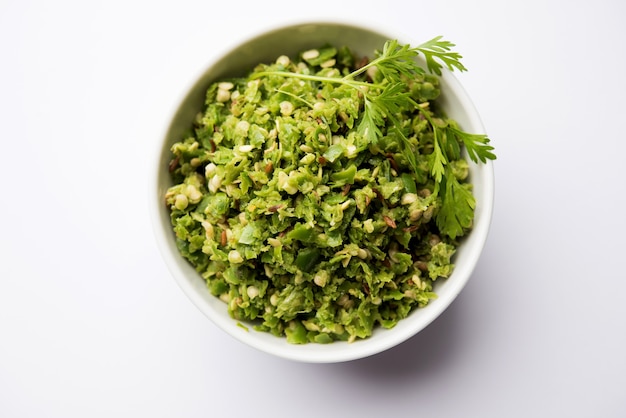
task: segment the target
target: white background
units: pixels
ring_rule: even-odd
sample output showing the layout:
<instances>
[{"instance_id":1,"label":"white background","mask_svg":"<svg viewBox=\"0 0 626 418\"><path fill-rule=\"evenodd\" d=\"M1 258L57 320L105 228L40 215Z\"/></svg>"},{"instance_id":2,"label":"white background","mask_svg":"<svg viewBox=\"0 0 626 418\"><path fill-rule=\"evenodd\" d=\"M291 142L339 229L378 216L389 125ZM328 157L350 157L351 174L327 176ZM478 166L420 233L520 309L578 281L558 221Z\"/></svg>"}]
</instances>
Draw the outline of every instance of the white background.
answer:
<instances>
[{"instance_id":1,"label":"white background","mask_svg":"<svg viewBox=\"0 0 626 418\"><path fill-rule=\"evenodd\" d=\"M626 248L625 120L626 106L626 3L617 0L575 1L321 1L298 2L122 1L0 1L0 417L144 417L270 416L589 417L626 417L626 274L623 261ZM147 192L152 185L152 156L170 112L191 81L227 46L274 25L328 18L382 24L417 42L440 34L455 42L469 71L458 76L476 105L496 149L496 202L491 232L481 260L463 293L439 319L403 345L361 361L325 365L290 362L251 349L219 330L190 303L169 274L156 247L149 218Z\"/></svg>"}]
</instances>

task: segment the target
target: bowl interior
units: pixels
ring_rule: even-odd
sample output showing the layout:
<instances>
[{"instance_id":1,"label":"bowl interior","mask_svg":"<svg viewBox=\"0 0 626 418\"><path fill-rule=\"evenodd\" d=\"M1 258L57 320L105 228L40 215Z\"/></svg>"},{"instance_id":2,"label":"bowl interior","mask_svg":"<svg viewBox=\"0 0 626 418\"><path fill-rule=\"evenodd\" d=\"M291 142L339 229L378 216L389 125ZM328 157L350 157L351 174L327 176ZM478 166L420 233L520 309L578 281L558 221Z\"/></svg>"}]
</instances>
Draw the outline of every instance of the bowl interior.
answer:
<instances>
[{"instance_id":1,"label":"bowl interior","mask_svg":"<svg viewBox=\"0 0 626 418\"><path fill-rule=\"evenodd\" d=\"M163 202L163 196L172 183L167 169L170 158L170 147L188 131L197 113L202 110L206 90L211 83L225 77L244 75L260 62L272 62L281 54L293 56L300 51L328 43L339 46L347 45L358 56L372 56L374 50L381 49L385 41L394 37L384 33L356 26L334 23L306 23L284 27L260 35L241 44L220 58L204 72L182 100L164 134L157 158L156 183L152 203L154 228L158 246L169 269L183 291L201 311L223 330L241 341L266 352L288 359L311 362L340 362L364 357L383 351L408 339L433 321L456 297L468 280L478 260L488 233L493 203L493 171L491 162L480 166L470 163L470 174L477 203L473 231L467 236L455 255L455 270L448 280L439 282L435 290L439 296L426 307L415 311L391 330L377 329L370 338L352 343L337 342L326 345L313 344L293 345L270 334L243 329L228 315L226 305L208 292L204 281L178 252L170 223L169 210ZM439 102L444 111L467 131L475 133L484 133L484 129L475 108L458 82L450 73L444 72L442 79L442 96ZM399 38L401 42L410 42Z\"/></svg>"}]
</instances>

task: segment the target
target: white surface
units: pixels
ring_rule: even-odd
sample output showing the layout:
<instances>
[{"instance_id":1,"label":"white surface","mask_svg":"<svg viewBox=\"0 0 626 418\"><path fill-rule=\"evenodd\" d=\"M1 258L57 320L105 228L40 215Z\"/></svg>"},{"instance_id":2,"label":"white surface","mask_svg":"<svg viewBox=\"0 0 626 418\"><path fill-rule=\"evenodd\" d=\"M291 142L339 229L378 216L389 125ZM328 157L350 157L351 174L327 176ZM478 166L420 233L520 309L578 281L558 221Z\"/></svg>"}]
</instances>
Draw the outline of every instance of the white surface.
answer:
<instances>
[{"instance_id":1,"label":"white surface","mask_svg":"<svg viewBox=\"0 0 626 418\"><path fill-rule=\"evenodd\" d=\"M153 2L3 1L0 5L0 166L2 231L0 237L0 417L89 417L322 416L436 416L515 417L519 416L620 417L626 415L626 302L626 274L623 269L626 193L622 168L626 145L622 128L626 90L624 46L626 7L622 1L443 2L358 2L358 7L341 2L316 1L314 11L293 2L255 2L247 11L240 3L199 1ZM380 19L418 39L441 34L456 42L470 71L458 77L475 103L496 148L496 203L491 233L475 274L451 308L419 335L393 350L360 361L331 365L302 364L276 358L251 349L216 328L186 298L170 276L156 249L146 208L148 153L172 102L224 43L293 18L348 15L368 21Z\"/></svg>"}]
</instances>

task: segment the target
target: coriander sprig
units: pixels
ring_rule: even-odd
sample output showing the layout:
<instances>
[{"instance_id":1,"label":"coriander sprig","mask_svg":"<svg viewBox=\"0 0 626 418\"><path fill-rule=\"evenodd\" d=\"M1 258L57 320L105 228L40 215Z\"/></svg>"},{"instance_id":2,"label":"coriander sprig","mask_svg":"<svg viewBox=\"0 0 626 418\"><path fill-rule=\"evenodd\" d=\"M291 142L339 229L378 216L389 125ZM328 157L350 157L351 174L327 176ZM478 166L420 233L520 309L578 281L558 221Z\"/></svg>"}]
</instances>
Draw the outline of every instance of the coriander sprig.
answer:
<instances>
[{"instance_id":1,"label":"coriander sprig","mask_svg":"<svg viewBox=\"0 0 626 418\"><path fill-rule=\"evenodd\" d=\"M358 133L370 144L376 144L383 135L383 128L388 135L392 131L399 139L403 154L412 169L418 175L417 151L406 136L399 116L404 112L420 112L431 126L434 138L433 151L428 157L431 174L435 182L432 198L441 197L441 206L435 220L440 231L453 239L463 235L465 230L471 227L475 205L475 200L470 191L459 182L450 167L450 162L461 158L461 145L465 148L470 159L476 163L495 159L494 149L489 143L489 138L483 134L473 134L462 131L451 121L434 120L430 113L412 98L407 88L407 81L426 72L415 59L420 53L424 56L428 71L440 76L444 65L448 70L466 71L459 53L451 49L456 45L438 36L413 48L396 40L387 41L375 59L345 76L337 77L297 73L289 71L261 71L251 74L252 78L271 76L290 77L319 82L346 85L359 91L363 99L363 110L356 128ZM361 81L356 78L370 69L374 69L381 75L374 81Z\"/></svg>"},{"instance_id":2,"label":"coriander sprig","mask_svg":"<svg viewBox=\"0 0 626 418\"><path fill-rule=\"evenodd\" d=\"M476 201L470 190L462 185L457 179L449 166L445 170L445 174L442 179L442 183L436 185L437 190L443 183L442 205L435 219L438 228L447 235L454 239L455 238L464 235L465 230L471 228L473 220Z\"/></svg>"},{"instance_id":3,"label":"coriander sprig","mask_svg":"<svg viewBox=\"0 0 626 418\"><path fill-rule=\"evenodd\" d=\"M453 239L463 235L465 230L471 227L476 202L471 192L459 182L450 167L449 162L461 158L461 151L459 143L464 145L470 159L476 163L480 162L485 163L487 159L492 160L496 159L489 138L483 134L471 134L458 129L453 121L433 120L428 112L425 112L420 106L420 110L433 128L434 139L433 144L433 151L430 155L430 171L435 181L433 196L441 196L442 204L436 218L438 228Z\"/></svg>"}]
</instances>

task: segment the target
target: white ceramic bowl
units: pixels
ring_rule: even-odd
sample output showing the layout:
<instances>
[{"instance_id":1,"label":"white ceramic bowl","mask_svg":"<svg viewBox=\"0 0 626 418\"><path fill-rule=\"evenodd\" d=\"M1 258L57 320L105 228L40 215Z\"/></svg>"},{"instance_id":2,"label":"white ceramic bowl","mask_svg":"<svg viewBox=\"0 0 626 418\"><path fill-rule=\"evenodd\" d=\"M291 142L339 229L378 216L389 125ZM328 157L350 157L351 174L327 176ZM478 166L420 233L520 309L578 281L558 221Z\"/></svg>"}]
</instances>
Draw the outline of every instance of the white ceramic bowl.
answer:
<instances>
[{"instance_id":1,"label":"white ceramic bowl","mask_svg":"<svg viewBox=\"0 0 626 418\"><path fill-rule=\"evenodd\" d=\"M454 258L455 270L449 279L439 282L435 290L439 297L424 308L416 310L390 330L377 329L370 338L351 343L337 342L323 345L317 344L293 345L268 333L244 330L228 315L226 304L210 294L204 281L178 252L170 222L169 211L164 202L164 193L172 185L168 170L171 144L180 140L184 131L189 128L196 114L201 111L206 90L211 83L226 76L244 75L259 62L272 62L281 54L289 55L327 43L349 46L358 56L372 56L373 51L381 48L386 40L400 38L392 34L357 26L338 23L319 23L315 22L290 25L260 34L239 45L210 65L176 106L170 122L158 143L158 154L155 162L150 205L157 243L168 267L181 289L201 311L219 327L235 338L262 351L291 360L319 363L341 362L362 358L384 351L405 341L423 329L442 313L458 295L466 284L479 258L488 234L492 213L494 194L494 177L492 163L480 165L470 164L470 174L477 203L474 228L461 244ZM475 133L485 133L476 109L459 83L450 73L444 72L442 79L442 96L439 100L448 116L456 120L464 130ZM423 38L415 40L399 39L403 43L416 44L431 38L433 34L423 34Z\"/></svg>"}]
</instances>

